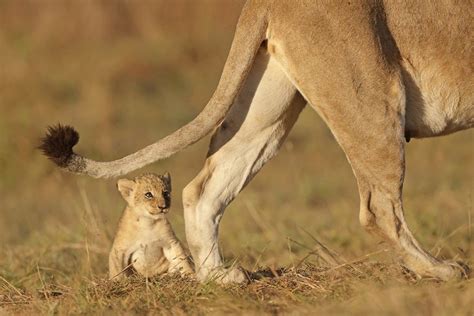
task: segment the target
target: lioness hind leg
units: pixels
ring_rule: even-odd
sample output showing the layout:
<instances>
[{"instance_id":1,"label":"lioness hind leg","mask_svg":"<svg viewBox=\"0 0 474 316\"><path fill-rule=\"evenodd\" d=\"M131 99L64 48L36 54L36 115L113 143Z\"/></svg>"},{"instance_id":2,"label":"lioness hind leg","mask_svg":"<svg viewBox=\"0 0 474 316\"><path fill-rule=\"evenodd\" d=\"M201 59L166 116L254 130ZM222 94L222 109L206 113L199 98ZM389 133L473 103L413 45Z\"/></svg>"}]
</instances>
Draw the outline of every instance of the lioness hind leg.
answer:
<instances>
[{"instance_id":1,"label":"lioness hind leg","mask_svg":"<svg viewBox=\"0 0 474 316\"><path fill-rule=\"evenodd\" d=\"M430 277L445 280L458 279L464 277L467 273L464 268L455 263L442 262L432 256L422 248L409 229L404 217L402 202L401 198L394 195L384 190L383 186L372 181L368 181L361 177L357 177L358 179L361 202L359 218L362 226L369 232L375 233L393 244L398 251L405 266L419 277Z\"/></svg>"},{"instance_id":2,"label":"lioness hind leg","mask_svg":"<svg viewBox=\"0 0 474 316\"><path fill-rule=\"evenodd\" d=\"M353 100L354 104L327 102L333 107L318 105L317 110L321 113L343 149L351 165L357 180L360 196L360 222L369 231L375 233L391 243L398 251L406 267L420 276L432 277L444 280L456 279L463 275L464 271L458 266L442 262L432 256L421 247L410 231L404 217L402 199L402 191L405 168L404 112L405 104L405 97L403 84L396 71L382 73L377 84L381 90L365 94L360 92L357 99L347 96L346 100ZM350 91L349 87L341 87L340 94Z\"/></svg>"},{"instance_id":3,"label":"lioness hind leg","mask_svg":"<svg viewBox=\"0 0 474 316\"><path fill-rule=\"evenodd\" d=\"M212 137L208 155L204 167L193 181L188 184L183 192L183 200L187 241L194 260L197 276L201 280L214 278L219 282L245 282L245 275L238 269L223 270L218 244L218 227L225 208L246 185L268 160L275 156L280 146L295 122L305 103L294 87L288 80L277 64L261 51L242 91L225 120Z\"/></svg>"}]
</instances>

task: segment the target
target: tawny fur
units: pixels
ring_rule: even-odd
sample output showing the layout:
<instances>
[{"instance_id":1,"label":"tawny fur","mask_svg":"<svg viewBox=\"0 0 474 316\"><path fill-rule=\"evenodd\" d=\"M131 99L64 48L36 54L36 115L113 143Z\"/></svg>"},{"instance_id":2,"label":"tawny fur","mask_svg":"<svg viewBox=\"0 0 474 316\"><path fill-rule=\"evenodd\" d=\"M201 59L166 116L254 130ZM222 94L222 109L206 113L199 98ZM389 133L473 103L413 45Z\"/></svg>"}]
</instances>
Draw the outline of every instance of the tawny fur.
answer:
<instances>
[{"instance_id":1,"label":"tawny fur","mask_svg":"<svg viewBox=\"0 0 474 316\"><path fill-rule=\"evenodd\" d=\"M170 207L171 179L169 175L160 176L153 174L145 174L132 180L124 179L119 180L117 185L121 194L128 204L121 218L109 257L109 275L111 279L119 279L135 271L146 277L150 277L167 272L179 272L183 274L191 274L193 271L185 251L180 242L175 235L171 226L165 215Z\"/></svg>"},{"instance_id":2,"label":"tawny fur","mask_svg":"<svg viewBox=\"0 0 474 316\"><path fill-rule=\"evenodd\" d=\"M267 161L277 154L279 148L292 127L305 103L315 109L325 121L344 151L356 176L361 200L359 218L362 225L391 243L407 267L418 275L447 280L465 276L465 270L455 263L442 262L423 250L408 228L403 214L402 191L405 169L405 138L440 136L474 126L474 60L472 17L474 8L469 1L394 1L385 0L338 1L292 0L249 0L245 5L238 23L233 43L217 89L208 104L196 119L170 135L131 155L112 162L97 162L74 154L62 169L95 177L111 177L130 172L157 160L165 158L192 144L217 127L204 168L183 192L187 238L196 264L198 278L205 279L216 273L222 276L222 282L244 281L244 276L238 269L224 270L218 246L218 227L225 208L249 182Z\"/></svg>"}]
</instances>

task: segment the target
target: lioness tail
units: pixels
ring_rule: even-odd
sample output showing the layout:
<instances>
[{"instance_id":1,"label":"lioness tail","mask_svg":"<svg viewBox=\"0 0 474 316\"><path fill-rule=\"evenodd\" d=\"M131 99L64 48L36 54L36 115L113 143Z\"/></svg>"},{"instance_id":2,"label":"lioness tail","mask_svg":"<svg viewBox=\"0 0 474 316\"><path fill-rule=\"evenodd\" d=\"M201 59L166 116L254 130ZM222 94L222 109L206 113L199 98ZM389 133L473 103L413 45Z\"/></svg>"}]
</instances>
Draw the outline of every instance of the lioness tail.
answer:
<instances>
[{"instance_id":1,"label":"lioness tail","mask_svg":"<svg viewBox=\"0 0 474 316\"><path fill-rule=\"evenodd\" d=\"M59 125L50 127L40 146L42 152L63 169L70 172L84 174L97 178L106 178L119 176L128 173L158 160L166 158L198 141L211 132L224 118L231 107L249 72L259 48L265 37L267 22L267 15L265 10L258 1L251 0L246 3L240 16L232 46L217 88L207 105L194 120L162 139L132 154L118 160L107 162L99 162L85 158L73 152L72 148L79 141L79 135L72 127Z\"/></svg>"}]
</instances>

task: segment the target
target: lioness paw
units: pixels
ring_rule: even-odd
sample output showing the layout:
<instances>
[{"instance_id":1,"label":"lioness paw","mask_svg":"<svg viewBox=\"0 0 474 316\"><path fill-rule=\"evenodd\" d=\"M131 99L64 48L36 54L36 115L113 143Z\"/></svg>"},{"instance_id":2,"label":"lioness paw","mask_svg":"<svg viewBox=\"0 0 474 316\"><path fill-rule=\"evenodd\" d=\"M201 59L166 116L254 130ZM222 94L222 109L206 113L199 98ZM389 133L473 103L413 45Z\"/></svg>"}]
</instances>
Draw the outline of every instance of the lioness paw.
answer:
<instances>
[{"instance_id":1,"label":"lioness paw","mask_svg":"<svg viewBox=\"0 0 474 316\"><path fill-rule=\"evenodd\" d=\"M210 271L206 269L202 269L198 272L197 277L200 282L212 281L216 282L220 284L244 284L249 282L249 279L247 275L242 269L234 267L228 269L219 267L213 269Z\"/></svg>"}]
</instances>

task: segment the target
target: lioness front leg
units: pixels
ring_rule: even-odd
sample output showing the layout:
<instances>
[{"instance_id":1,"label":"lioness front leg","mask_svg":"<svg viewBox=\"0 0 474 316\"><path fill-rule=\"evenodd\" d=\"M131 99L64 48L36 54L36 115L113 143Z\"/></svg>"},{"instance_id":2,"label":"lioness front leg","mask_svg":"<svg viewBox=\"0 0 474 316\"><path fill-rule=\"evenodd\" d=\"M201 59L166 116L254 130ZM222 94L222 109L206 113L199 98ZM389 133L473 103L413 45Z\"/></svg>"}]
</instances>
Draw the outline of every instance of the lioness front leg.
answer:
<instances>
[{"instance_id":1,"label":"lioness front leg","mask_svg":"<svg viewBox=\"0 0 474 316\"><path fill-rule=\"evenodd\" d=\"M245 282L247 279L241 270L235 267L229 270L223 269L218 244L218 227L225 208L246 185L265 163L275 155L306 103L289 81L276 62L261 50L255 64L239 97L224 121L212 138L208 155L204 167L193 181L183 190L183 200L187 240L194 260L197 276L200 280L213 279L219 282Z\"/></svg>"}]
</instances>

